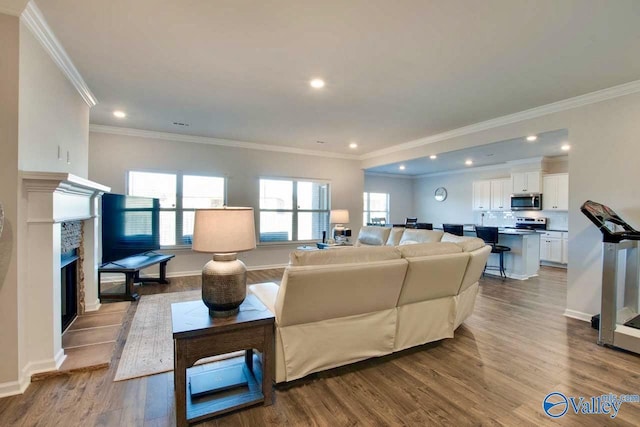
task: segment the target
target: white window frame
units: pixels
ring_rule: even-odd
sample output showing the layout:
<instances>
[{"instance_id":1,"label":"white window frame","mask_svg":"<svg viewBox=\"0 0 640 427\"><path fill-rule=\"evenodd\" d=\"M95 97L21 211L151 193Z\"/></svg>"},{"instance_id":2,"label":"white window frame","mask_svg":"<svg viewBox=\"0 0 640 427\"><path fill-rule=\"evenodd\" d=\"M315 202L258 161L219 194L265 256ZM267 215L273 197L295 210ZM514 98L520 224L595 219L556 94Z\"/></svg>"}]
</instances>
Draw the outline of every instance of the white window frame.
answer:
<instances>
[{"instance_id":1,"label":"white window frame","mask_svg":"<svg viewBox=\"0 0 640 427\"><path fill-rule=\"evenodd\" d=\"M371 199L371 194L386 194L386 206L385 215L387 223L390 223L390 193L378 192L369 192L365 191L363 194L363 205L364 205L363 214L366 215L364 225L371 223L371 217L372 219L371 212L383 212L378 210L373 211L370 209ZM366 202L364 203L364 195L367 195Z\"/></svg>"},{"instance_id":2,"label":"white window frame","mask_svg":"<svg viewBox=\"0 0 640 427\"><path fill-rule=\"evenodd\" d=\"M192 235L183 236L183 217L184 212L195 212L196 208L183 208L183 180L184 176L195 176L211 178L220 178L224 180L223 189L223 205L227 206L228 190L228 181L226 177L221 175L214 175L202 173L179 171L167 171L153 170L133 169L126 172L126 183L127 195L131 195L130 182L130 173L155 173L160 174L175 175L176 179L176 204L174 208L160 208L160 212L175 212L175 245L164 245L160 248L171 248L190 247Z\"/></svg>"},{"instance_id":3,"label":"white window frame","mask_svg":"<svg viewBox=\"0 0 640 427\"><path fill-rule=\"evenodd\" d=\"M327 180L307 178L275 177L268 176L261 176L258 180L258 239L260 245L276 245L297 243L312 242L316 240L298 240L298 213L325 213L327 217L327 224L329 224L329 219L331 208L331 182ZM260 208L260 182L263 180L269 180L288 181L293 183L292 190L292 209L264 209ZM261 231L261 212L273 212L292 213L292 239L285 241L260 241ZM299 209L297 202L297 184L300 182L311 182L319 184L327 185L327 209Z\"/></svg>"}]
</instances>

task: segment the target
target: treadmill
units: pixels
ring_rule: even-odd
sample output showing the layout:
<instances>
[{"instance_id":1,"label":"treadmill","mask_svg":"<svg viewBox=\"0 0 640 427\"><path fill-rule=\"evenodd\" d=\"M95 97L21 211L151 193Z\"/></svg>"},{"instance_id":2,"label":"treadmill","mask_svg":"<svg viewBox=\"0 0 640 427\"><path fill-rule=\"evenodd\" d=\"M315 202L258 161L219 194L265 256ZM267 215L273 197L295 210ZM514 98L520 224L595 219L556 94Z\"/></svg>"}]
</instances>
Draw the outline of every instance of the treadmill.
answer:
<instances>
[{"instance_id":1,"label":"treadmill","mask_svg":"<svg viewBox=\"0 0 640 427\"><path fill-rule=\"evenodd\" d=\"M640 316L639 289L640 285L639 254L640 231L634 229L610 208L602 204L588 200L581 207L581 212L598 227L603 237L602 292L598 344L600 345L619 348L640 354ZM620 280L624 273L624 289L618 289ZM624 269L620 267L619 260L623 256L625 260ZM622 231L616 231L617 226L621 227ZM607 222L614 224L609 228Z\"/></svg>"}]
</instances>

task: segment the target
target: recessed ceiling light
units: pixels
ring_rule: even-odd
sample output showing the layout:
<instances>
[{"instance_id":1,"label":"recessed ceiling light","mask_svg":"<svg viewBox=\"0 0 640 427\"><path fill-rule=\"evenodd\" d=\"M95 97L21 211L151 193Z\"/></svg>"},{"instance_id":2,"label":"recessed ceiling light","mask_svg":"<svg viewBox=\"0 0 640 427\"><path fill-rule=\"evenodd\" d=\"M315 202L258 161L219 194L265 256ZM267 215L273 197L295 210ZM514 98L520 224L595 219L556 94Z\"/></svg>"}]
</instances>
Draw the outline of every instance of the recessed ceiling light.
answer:
<instances>
[{"instance_id":1,"label":"recessed ceiling light","mask_svg":"<svg viewBox=\"0 0 640 427\"><path fill-rule=\"evenodd\" d=\"M113 115L118 118L124 118L126 117L126 113L122 111L118 110L114 111L113 110Z\"/></svg>"},{"instance_id":2,"label":"recessed ceiling light","mask_svg":"<svg viewBox=\"0 0 640 427\"><path fill-rule=\"evenodd\" d=\"M527 141L532 142L537 140L537 136L535 135L529 135L531 136L527 136L526 139Z\"/></svg>"},{"instance_id":3,"label":"recessed ceiling light","mask_svg":"<svg viewBox=\"0 0 640 427\"><path fill-rule=\"evenodd\" d=\"M569 151L571 147L569 144L565 144L561 146L561 149L564 151Z\"/></svg>"},{"instance_id":4,"label":"recessed ceiling light","mask_svg":"<svg viewBox=\"0 0 640 427\"><path fill-rule=\"evenodd\" d=\"M310 81L310 86L316 89L324 88L325 84L324 80L320 79L314 79Z\"/></svg>"},{"instance_id":5,"label":"recessed ceiling light","mask_svg":"<svg viewBox=\"0 0 640 427\"><path fill-rule=\"evenodd\" d=\"M437 155L430 155L429 158L432 159L432 160L437 158Z\"/></svg>"},{"instance_id":6,"label":"recessed ceiling light","mask_svg":"<svg viewBox=\"0 0 640 427\"><path fill-rule=\"evenodd\" d=\"M399 168L401 170L405 170L406 169L405 165L400 165Z\"/></svg>"},{"instance_id":7,"label":"recessed ceiling light","mask_svg":"<svg viewBox=\"0 0 640 427\"><path fill-rule=\"evenodd\" d=\"M358 144L354 142L349 144L349 148L354 149L356 149L358 146Z\"/></svg>"},{"instance_id":8,"label":"recessed ceiling light","mask_svg":"<svg viewBox=\"0 0 640 427\"><path fill-rule=\"evenodd\" d=\"M469 166L473 164L473 161L469 159L465 161L465 165Z\"/></svg>"}]
</instances>

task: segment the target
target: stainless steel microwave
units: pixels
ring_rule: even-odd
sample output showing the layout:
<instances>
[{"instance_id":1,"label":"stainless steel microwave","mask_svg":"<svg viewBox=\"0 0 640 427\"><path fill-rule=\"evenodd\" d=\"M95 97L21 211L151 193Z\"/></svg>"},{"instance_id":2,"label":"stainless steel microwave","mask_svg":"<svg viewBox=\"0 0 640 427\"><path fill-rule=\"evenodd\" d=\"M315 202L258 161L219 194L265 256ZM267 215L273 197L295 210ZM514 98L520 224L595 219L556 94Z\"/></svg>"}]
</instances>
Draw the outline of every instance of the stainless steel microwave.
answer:
<instances>
[{"instance_id":1,"label":"stainless steel microwave","mask_svg":"<svg viewBox=\"0 0 640 427\"><path fill-rule=\"evenodd\" d=\"M522 210L542 210L542 194L538 193L533 193L531 194L520 194L511 196L511 210L515 211Z\"/></svg>"}]
</instances>

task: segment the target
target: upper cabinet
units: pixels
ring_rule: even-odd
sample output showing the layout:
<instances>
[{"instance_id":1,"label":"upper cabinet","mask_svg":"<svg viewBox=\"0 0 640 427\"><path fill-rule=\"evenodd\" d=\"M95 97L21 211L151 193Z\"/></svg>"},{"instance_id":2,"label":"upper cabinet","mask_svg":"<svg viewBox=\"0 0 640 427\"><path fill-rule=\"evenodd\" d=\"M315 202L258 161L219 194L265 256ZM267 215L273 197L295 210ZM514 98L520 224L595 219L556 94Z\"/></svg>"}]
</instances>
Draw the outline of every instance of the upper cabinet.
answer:
<instances>
[{"instance_id":1,"label":"upper cabinet","mask_svg":"<svg viewBox=\"0 0 640 427\"><path fill-rule=\"evenodd\" d=\"M473 181L473 210L490 210L491 202L491 181L487 180L481 181Z\"/></svg>"},{"instance_id":2,"label":"upper cabinet","mask_svg":"<svg viewBox=\"0 0 640 427\"><path fill-rule=\"evenodd\" d=\"M541 193L541 171L535 171L533 172L516 172L511 174L512 190L512 194L531 193Z\"/></svg>"},{"instance_id":3,"label":"upper cabinet","mask_svg":"<svg viewBox=\"0 0 640 427\"><path fill-rule=\"evenodd\" d=\"M568 174L566 173L546 175L543 178L543 210L551 210L568 211L569 206L568 185Z\"/></svg>"},{"instance_id":4,"label":"upper cabinet","mask_svg":"<svg viewBox=\"0 0 640 427\"><path fill-rule=\"evenodd\" d=\"M491 191L491 200L490 209L493 211L501 211L510 210L511 204L512 183L511 179L507 178L508 179L499 179L490 181Z\"/></svg>"}]
</instances>

